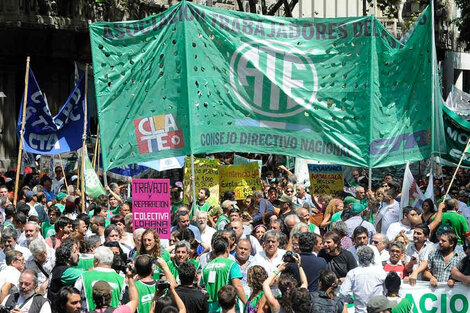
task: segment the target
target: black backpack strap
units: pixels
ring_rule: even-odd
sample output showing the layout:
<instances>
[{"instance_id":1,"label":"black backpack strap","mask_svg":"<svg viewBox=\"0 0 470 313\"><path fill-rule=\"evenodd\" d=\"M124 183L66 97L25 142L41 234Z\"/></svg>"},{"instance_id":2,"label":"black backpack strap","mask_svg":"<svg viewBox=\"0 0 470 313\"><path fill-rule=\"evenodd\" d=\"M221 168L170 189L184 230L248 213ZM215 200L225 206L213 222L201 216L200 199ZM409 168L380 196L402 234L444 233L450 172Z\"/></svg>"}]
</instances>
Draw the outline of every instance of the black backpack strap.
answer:
<instances>
[{"instance_id":1,"label":"black backpack strap","mask_svg":"<svg viewBox=\"0 0 470 313\"><path fill-rule=\"evenodd\" d=\"M7 300L5 304L5 307L15 307L17 302L19 298L19 293L13 293L15 294L10 294L10 295Z\"/></svg>"}]
</instances>

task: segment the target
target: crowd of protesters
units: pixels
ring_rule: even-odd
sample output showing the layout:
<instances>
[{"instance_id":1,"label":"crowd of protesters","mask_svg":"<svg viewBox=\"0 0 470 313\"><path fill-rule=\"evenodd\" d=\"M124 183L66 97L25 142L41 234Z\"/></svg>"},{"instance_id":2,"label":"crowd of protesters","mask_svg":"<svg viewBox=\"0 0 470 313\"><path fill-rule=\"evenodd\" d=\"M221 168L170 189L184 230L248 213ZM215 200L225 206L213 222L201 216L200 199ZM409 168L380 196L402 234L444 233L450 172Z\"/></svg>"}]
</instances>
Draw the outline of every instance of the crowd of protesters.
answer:
<instances>
[{"instance_id":1,"label":"crowd of protesters","mask_svg":"<svg viewBox=\"0 0 470 313\"><path fill-rule=\"evenodd\" d=\"M345 182L345 191L332 195L309 194L309 188L283 165L271 171L265 169L261 178L262 190L257 190L243 200L236 201L234 192L225 192L218 203L209 204L210 191L206 188L195 190L195 200L189 183L184 190L181 183L173 182L171 191L172 219L171 238L164 241L154 229L133 229L132 205L124 184L110 183L106 188L107 194L95 199L86 198L86 212L81 212L81 199L75 176L64 178L61 166L48 176L33 169L22 177L16 207L14 203L14 172L4 173L0 178L1 245L0 258L0 300L3 313L78 313L83 311L103 313L194 312L324 312L347 312L347 306L353 304L357 313L411 313L413 303L400 295L401 285L425 281L434 287L443 282L451 289L457 281L470 286L470 260L466 255L470 234L467 220L470 216L469 198L470 172L459 170L449 194L445 197L452 173L444 172L434 178L434 199L416 200L415 205L400 207L401 189L400 179L387 173L370 191L367 176L358 170L352 171L352 178ZM425 191L429 178L418 180L419 187ZM183 203L184 195L189 199L188 204Z\"/></svg>"}]
</instances>

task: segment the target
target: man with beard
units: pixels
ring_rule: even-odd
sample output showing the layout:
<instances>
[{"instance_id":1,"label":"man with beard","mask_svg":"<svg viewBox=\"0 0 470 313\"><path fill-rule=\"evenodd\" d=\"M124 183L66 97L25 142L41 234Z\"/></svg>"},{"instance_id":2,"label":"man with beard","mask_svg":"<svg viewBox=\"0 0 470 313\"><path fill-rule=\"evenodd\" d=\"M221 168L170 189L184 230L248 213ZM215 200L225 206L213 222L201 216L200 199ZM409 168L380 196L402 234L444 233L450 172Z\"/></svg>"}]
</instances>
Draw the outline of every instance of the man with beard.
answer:
<instances>
[{"instance_id":1,"label":"man with beard","mask_svg":"<svg viewBox=\"0 0 470 313\"><path fill-rule=\"evenodd\" d=\"M48 293L48 297L54 305L54 299L56 299L61 288L65 286L73 286L84 270L76 268L74 267L78 265L79 257L79 250L78 241L71 238L67 238L62 243L60 247L56 250L56 262L55 266L52 270L50 280L50 287ZM53 305L53 311L57 312L63 308L57 308Z\"/></svg>"},{"instance_id":2,"label":"man with beard","mask_svg":"<svg viewBox=\"0 0 470 313\"><path fill-rule=\"evenodd\" d=\"M201 211L208 212L212 209L211 205L205 201L210 197L210 193L209 189L205 188L201 188L198 193L196 203L194 207L191 211L192 214L196 214ZM192 205L193 201L193 197L191 192L190 192L192 184L188 184L186 190L185 189L185 194L187 198ZM191 181L194 180L194 177L191 177Z\"/></svg>"},{"instance_id":3,"label":"man with beard","mask_svg":"<svg viewBox=\"0 0 470 313\"><path fill-rule=\"evenodd\" d=\"M3 300L2 305L5 307L13 307L15 308L9 312L13 313L51 313L51 307L48 300L40 294L34 293L38 285L37 276L35 271L30 269L25 269L21 274L19 280L19 292L10 295Z\"/></svg>"},{"instance_id":4,"label":"man with beard","mask_svg":"<svg viewBox=\"0 0 470 313\"><path fill-rule=\"evenodd\" d=\"M260 265L265 269L269 276L273 273L282 262L282 259L286 251L282 249L279 249L280 239L280 233L273 230L265 232L263 245L265 250L260 251L254 258L253 265Z\"/></svg>"},{"instance_id":5,"label":"man with beard","mask_svg":"<svg viewBox=\"0 0 470 313\"><path fill-rule=\"evenodd\" d=\"M465 256L464 252L458 249L456 250L458 239L457 235L452 231L442 233L439 237L439 249L434 250L433 252L429 254L427 262L423 262L423 264L427 264L427 268L423 274L423 278L430 281L431 286L436 287L438 282L447 282L449 287L453 287L455 282L451 276L451 272L454 267L458 265Z\"/></svg>"},{"instance_id":6,"label":"man with beard","mask_svg":"<svg viewBox=\"0 0 470 313\"><path fill-rule=\"evenodd\" d=\"M201 235L202 242L208 243L210 242L213 235L216 231L215 229L209 226L208 225L208 213L204 211L199 211L196 216L196 223Z\"/></svg>"},{"instance_id":7,"label":"man with beard","mask_svg":"<svg viewBox=\"0 0 470 313\"><path fill-rule=\"evenodd\" d=\"M103 243L105 242L105 238L104 234L106 221L104 217L99 215L97 215L92 217L90 222L90 226L92 233L100 237L101 243Z\"/></svg>"},{"instance_id":8,"label":"man with beard","mask_svg":"<svg viewBox=\"0 0 470 313\"><path fill-rule=\"evenodd\" d=\"M353 236L354 244L355 245L348 249L348 251L352 254L356 261L358 261L357 250L360 246L362 246L366 245L370 247L374 253L374 264L380 267L382 263L380 258L380 254L375 246L369 244L369 231L365 227L359 226L354 229Z\"/></svg>"},{"instance_id":9,"label":"man with beard","mask_svg":"<svg viewBox=\"0 0 470 313\"><path fill-rule=\"evenodd\" d=\"M46 244L50 247L54 249L56 249L60 246L63 239L67 238L67 237L72 231L72 222L68 217L64 216L60 216L54 225L55 233L55 235L53 235L46 239Z\"/></svg>"},{"instance_id":10,"label":"man with beard","mask_svg":"<svg viewBox=\"0 0 470 313\"><path fill-rule=\"evenodd\" d=\"M417 279L422 280L422 276L421 272L418 276L418 269L424 261L428 259L429 254L435 249L435 245L428 240L430 234L430 230L427 224L420 224L415 227L413 235L413 241L406 249L406 268L407 272L411 273L409 277L409 281L410 285L414 285Z\"/></svg>"},{"instance_id":11,"label":"man with beard","mask_svg":"<svg viewBox=\"0 0 470 313\"><path fill-rule=\"evenodd\" d=\"M60 290L57 301L58 305L58 307L65 309L65 313L81 313L82 311L81 300L80 292L75 288L70 286L65 286Z\"/></svg>"},{"instance_id":12,"label":"man with beard","mask_svg":"<svg viewBox=\"0 0 470 313\"><path fill-rule=\"evenodd\" d=\"M318 257L324 258L328 264L328 269L332 270L341 281L344 281L347 273L352 269L357 268L357 263L353 255L349 251L342 249L340 244L341 238L336 232L331 231L324 234L323 249L319 252Z\"/></svg>"}]
</instances>

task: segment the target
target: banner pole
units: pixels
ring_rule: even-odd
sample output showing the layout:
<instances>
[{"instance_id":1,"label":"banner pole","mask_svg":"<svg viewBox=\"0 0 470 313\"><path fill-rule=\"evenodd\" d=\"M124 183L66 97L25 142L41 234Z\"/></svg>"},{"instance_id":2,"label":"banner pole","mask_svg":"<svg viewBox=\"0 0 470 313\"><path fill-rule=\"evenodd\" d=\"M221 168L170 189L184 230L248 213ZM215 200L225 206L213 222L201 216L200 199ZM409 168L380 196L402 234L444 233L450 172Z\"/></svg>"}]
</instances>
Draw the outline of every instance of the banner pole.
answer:
<instances>
[{"instance_id":1,"label":"banner pole","mask_svg":"<svg viewBox=\"0 0 470 313\"><path fill-rule=\"evenodd\" d=\"M445 197L446 198L451 188L456 175L459 169L464 157L466 153L466 152L470 146L470 136L467 142L466 146L462 153L462 155L458 164L455 170L451 181L448 187L446 192Z\"/></svg>"},{"instance_id":2,"label":"banner pole","mask_svg":"<svg viewBox=\"0 0 470 313\"><path fill-rule=\"evenodd\" d=\"M103 171L103 181L105 186L109 185L108 184L107 179L107 171Z\"/></svg>"},{"instance_id":3,"label":"banner pole","mask_svg":"<svg viewBox=\"0 0 470 313\"><path fill-rule=\"evenodd\" d=\"M99 141L99 123L97 127L97 132L95 145L93 157L92 165L95 170L95 168L97 157L97 152Z\"/></svg>"},{"instance_id":4,"label":"banner pole","mask_svg":"<svg viewBox=\"0 0 470 313\"><path fill-rule=\"evenodd\" d=\"M84 180L85 160L86 141L87 123L87 101L88 79L88 64L86 64L85 71L85 86L84 109L84 123L82 140L83 140L82 144L81 167L81 210L83 214L85 211L85 184Z\"/></svg>"},{"instance_id":5,"label":"banner pole","mask_svg":"<svg viewBox=\"0 0 470 313\"><path fill-rule=\"evenodd\" d=\"M369 171L368 188L370 190L372 190L372 169L373 168L369 167Z\"/></svg>"},{"instance_id":6,"label":"banner pole","mask_svg":"<svg viewBox=\"0 0 470 313\"><path fill-rule=\"evenodd\" d=\"M62 173L64 178L64 182L66 187L67 193L69 196L69 192L67 180L61 157L60 153L58 156L59 156L59 160Z\"/></svg>"},{"instance_id":7,"label":"banner pole","mask_svg":"<svg viewBox=\"0 0 470 313\"><path fill-rule=\"evenodd\" d=\"M25 86L22 110L22 122L21 126L19 143L18 156L16 172L15 185L14 198L13 203L16 207L19 185L19 177L22 157L23 147L24 134L25 122L26 109L28 94L29 71L30 67L30 57L28 56L26 60Z\"/></svg>"},{"instance_id":8,"label":"banner pole","mask_svg":"<svg viewBox=\"0 0 470 313\"><path fill-rule=\"evenodd\" d=\"M99 166L100 159L101 153L101 141L99 137L98 140L98 145L97 154L96 163L94 167L95 172L97 172L98 174Z\"/></svg>"},{"instance_id":9,"label":"banner pole","mask_svg":"<svg viewBox=\"0 0 470 313\"><path fill-rule=\"evenodd\" d=\"M193 199L192 208L193 216L194 218L197 212L195 212L196 204L196 195L195 172L194 160L194 156L195 155L191 154L191 176L193 177L192 182L193 195Z\"/></svg>"}]
</instances>

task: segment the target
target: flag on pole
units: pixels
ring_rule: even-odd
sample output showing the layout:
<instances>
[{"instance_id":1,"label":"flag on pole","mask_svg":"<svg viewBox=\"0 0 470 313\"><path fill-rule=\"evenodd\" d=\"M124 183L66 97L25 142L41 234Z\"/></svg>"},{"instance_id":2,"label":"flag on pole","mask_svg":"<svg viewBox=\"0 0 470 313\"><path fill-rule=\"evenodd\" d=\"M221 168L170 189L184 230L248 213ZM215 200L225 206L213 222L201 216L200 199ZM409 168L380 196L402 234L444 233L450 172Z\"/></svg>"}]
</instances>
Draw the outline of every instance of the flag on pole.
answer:
<instances>
[{"instance_id":1,"label":"flag on pole","mask_svg":"<svg viewBox=\"0 0 470 313\"><path fill-rule=\"evenodd\" d=\"M409 167L409 162L408 162L405 169L403 181L401 199L400 206L401 212L405 206L410 206L414 206L412 207L420 206L419 202L424 200L424 196L412 174Z\"/></svg>"},{"instance_id":2,"label":"flag on pole","mask_svg":"<svg viewBox=\"0 0 470 313\"><path fill-rule=\"evenodd\" d=\"M83 77L76 85L57 115L52 117L47 101L38 84L31 69L29 72L29 81L27 95L27 100L23 142L24 146L24 151L36 154L49 155L60 154L77 150L82 144L82 137L84 121L84 113L82 104L85 98L84 83ZM18 120L17 129L18 138L21 130L21 125L22 107L21 107Z\"/></svg>"},{"instance_id":3,"label":"flag on pole","mask_svg":"<svg viewBox=\"0 0 470 313\"><path fill-rule=\"evenodd\" d=\"M85 154L85 169L84 173L85 185L85 191L88 196L95 199L102 195L106 195L106 192L100 181L98 176L95 171L89 159L87 154Z\"/></svg>"}]
</instances>

